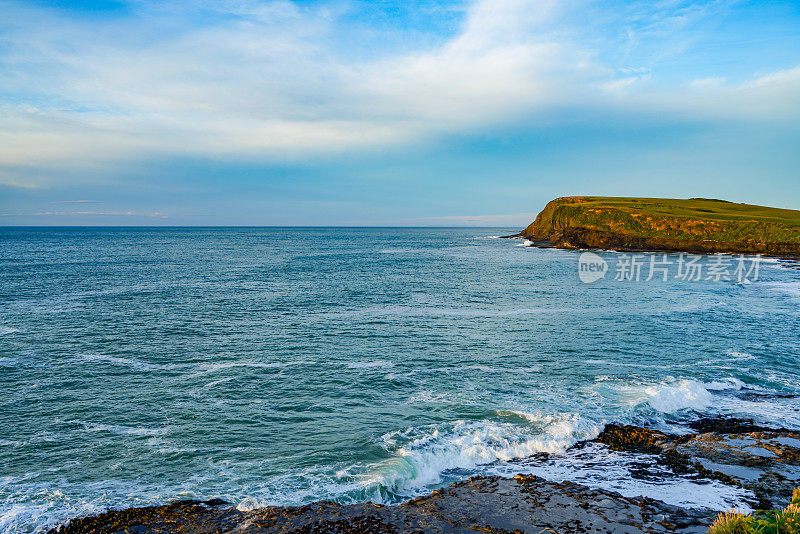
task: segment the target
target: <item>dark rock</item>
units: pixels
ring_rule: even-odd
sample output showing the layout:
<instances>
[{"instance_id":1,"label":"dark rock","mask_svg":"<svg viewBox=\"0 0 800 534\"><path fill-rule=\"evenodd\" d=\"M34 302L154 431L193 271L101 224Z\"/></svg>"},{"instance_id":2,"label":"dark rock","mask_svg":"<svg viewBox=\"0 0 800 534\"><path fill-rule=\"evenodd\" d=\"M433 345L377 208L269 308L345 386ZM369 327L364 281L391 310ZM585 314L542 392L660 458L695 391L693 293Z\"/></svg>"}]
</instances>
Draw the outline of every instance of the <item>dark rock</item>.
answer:
<instances>
[{"instance_id":1,"label":"dark rock","mask_svg":"<svg viewBox=\"0 0 800 534\"><path fill-rule=\"evenodd\" d=\"M397 506L383 506L367 503L349 505L321 502L299 507L270 507L244 512L232 508L191 501L178 502L169 505L108 512L93 518L78 519L51 531L51 534L107 534L120 532L200 534L235 531L247 534L266 533L466 533L470 532L521 533L559 532L616 533L704 532L714 514L706 510L686 510L647 498L627 498L615 493L591 489L570 482L556 483L532 476L519 475L511 479L498 477L475 477Z\"/></svg>"},{"instance_id":2,"label":"dark rock","mask_svg":"<svg viewBox=\"0 0 800 534\"><path fill-rule=\"evenodd\" d=\"M695 421L688 423L688 426L699 433L705 433L714 432L718 434L741 434L754 432L771 431L783 431L790 432L782 428L771 428L756 424L752 420L735 418L702 418Z\"/></svg>"},{"instance_id":3,"label":"dark rock","mask_svg":"<svg viewBox=\"0 0 800 534\"><path fill-rule=\"evenodd\" d=\"M698 433L677 436L639 427L609 424L596 440L607 445L613 450L656 455L660 464L668 467L677 474L715 480L747 489L753 492L755 499L752 503L755 508L770 509L781 508L791 499L792 490L800 485L800 432L764 427L743 419L705 418L688 424Z\"/></svg>"}]
</instances>

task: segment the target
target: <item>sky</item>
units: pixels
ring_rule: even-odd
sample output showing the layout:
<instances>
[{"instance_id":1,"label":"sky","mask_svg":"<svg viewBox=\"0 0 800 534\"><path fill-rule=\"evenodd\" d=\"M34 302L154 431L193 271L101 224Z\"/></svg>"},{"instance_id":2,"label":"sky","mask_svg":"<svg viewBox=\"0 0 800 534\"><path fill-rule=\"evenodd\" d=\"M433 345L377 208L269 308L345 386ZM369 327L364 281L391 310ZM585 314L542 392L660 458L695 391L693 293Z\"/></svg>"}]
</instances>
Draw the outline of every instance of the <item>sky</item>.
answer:
<instances>
[{"instance_id":1,"label":"sky","mask_svg":"<svg viewBox=\"0 0 800 534\"><path fill-rule=\"evenodd\" d=\"M558 0L396 1L172 0L0 1L0 225L185 225L526 226L550 199L570 195L706 197L800 209L800 1Z\"/></svg>"}]
</instances>

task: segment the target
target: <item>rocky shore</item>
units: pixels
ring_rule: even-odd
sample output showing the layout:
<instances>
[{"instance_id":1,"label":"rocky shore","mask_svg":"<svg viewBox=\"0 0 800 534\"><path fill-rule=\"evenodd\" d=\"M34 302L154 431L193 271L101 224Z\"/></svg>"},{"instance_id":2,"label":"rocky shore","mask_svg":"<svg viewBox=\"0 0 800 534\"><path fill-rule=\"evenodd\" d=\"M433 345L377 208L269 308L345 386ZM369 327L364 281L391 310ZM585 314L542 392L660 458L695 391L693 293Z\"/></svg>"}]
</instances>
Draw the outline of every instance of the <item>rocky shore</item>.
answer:
<instances>
[{"instance_id":1,"label":"rocky shore","mask_svg":"<svg viewBox=\"0 0 800 534\"><path fill-rule=\"evenodd\" d=\"M552 482L539 477L518 475L512 478L492 476L474 477L399 505L385 506L369 503L342 505L331 502L320 502L298 507L267 507L244 512L222 501L180 501L168 505L112 511L93 517L78 518L51 530L49 534L108 533L215 533L220 532L263 533L306 533L501 532L620 532L704 532L718 512L706 509L685 509L647 498L630 497L569 482ZM779 508L787 503L794 487L800 485L800 432L762 427L746 420L730 419L703 419L691 423L692 434L673 435L641 427L609 424L593 443L611 450L644 457L682 477L734 486L748 492L753 508ZM647 473L631 475L646 477Z\"/></svg>"},{"instance_id":2,"label":"rocky shore","mask_svg":"<svg viewBox=\"0 0 800 534\"><path fill-rule=\"evenodd\" d=\"M609 197L562 197L549 202L532 223L520 232L507 237L527 238L536 246L576 249L596 249L639 252L654 251L669 252L758 254L793 259L800 257L800 211L735 203L713 199L676 199Z\"/></svg>"}]
</instances>

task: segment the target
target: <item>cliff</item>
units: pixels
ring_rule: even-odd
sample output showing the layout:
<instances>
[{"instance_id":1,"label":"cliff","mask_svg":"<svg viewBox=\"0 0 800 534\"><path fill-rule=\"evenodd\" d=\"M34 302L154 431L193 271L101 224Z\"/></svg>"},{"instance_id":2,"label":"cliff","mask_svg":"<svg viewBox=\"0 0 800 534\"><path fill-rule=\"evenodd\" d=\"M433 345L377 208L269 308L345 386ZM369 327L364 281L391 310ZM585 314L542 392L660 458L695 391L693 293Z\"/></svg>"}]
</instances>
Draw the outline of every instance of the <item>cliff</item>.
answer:
<instances>
[{"instance_id":1,"label":"cliff","mask_svg":"<svg viewBox=\"0 0 800 534\"><path fill-rule=\"evenodd\" d=\"M727 252L792 257L800 256L800 211L728 202L723 200L697 198L689 199L636 198L620 197L584 197L561 197L548 203L536 220L516 236L528 238L538 244L566 248L591 248L638 251L680 251L704 253Z\"/></svg>"}]
</instances>

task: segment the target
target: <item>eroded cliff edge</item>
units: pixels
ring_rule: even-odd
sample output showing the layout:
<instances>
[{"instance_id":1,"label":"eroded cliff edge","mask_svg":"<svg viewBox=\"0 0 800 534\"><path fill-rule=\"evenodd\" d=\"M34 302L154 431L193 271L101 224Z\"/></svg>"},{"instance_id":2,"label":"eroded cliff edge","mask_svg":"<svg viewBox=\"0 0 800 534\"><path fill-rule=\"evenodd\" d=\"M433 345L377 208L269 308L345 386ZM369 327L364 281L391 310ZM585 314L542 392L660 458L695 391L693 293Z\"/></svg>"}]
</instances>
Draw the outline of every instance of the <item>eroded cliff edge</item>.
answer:
<instances>
[{"instance_id":1,"label":"eroded cliff edge","mask_svg":"<svg viewBox=\"0 0 800 534\"><path fill-rule=\"evenodd\" d=\"M514 237L524 237L537 244L562 248L709 253L725 252L730 253L757 254L793 258L800 257L800 211L735 203L713 199L676 199L580 196L559 198L549 202L534 221Z\"/></svg>"}]
</instances>

